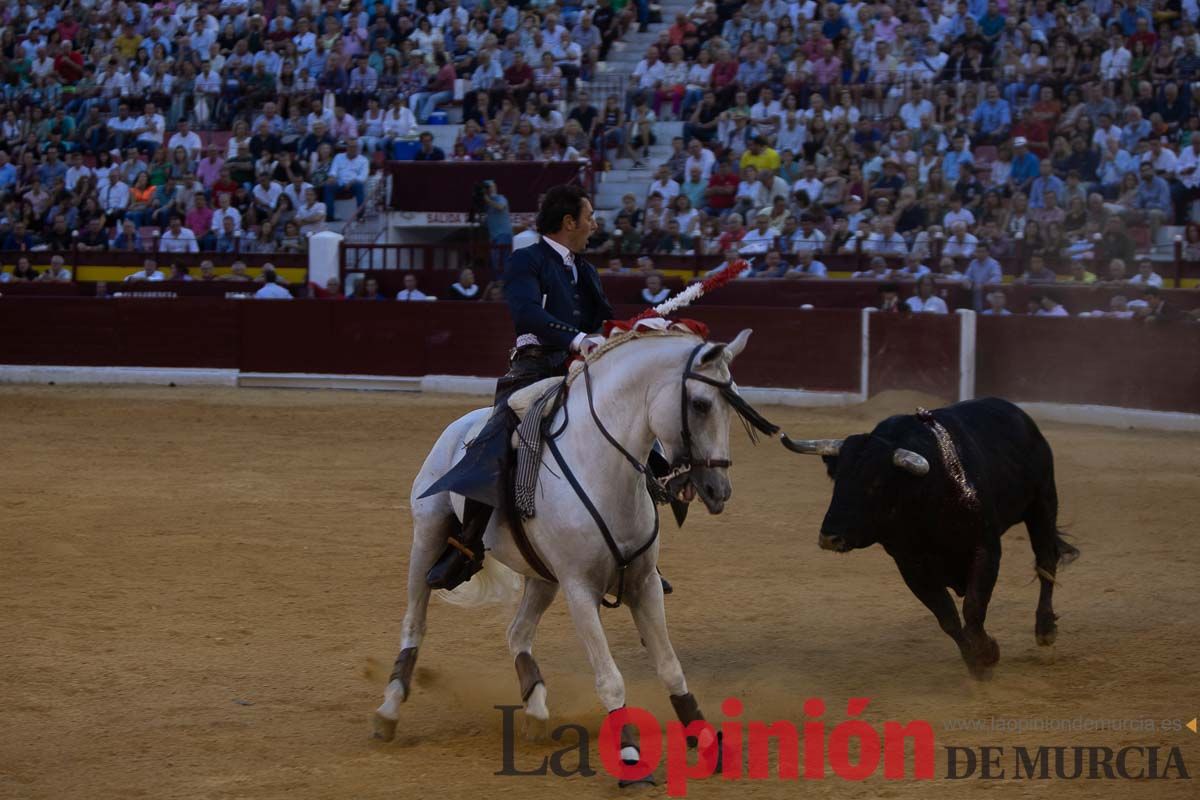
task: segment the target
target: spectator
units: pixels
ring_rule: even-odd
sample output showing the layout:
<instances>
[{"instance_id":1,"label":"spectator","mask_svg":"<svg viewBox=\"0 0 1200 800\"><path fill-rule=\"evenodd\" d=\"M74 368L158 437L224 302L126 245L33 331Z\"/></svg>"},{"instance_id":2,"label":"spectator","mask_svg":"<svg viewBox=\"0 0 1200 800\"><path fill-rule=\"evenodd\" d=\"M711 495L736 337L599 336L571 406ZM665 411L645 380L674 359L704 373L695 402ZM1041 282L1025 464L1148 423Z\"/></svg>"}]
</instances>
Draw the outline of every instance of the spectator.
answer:
<instances>
[{"instance_id":1,"label":"spectator","mask_svg":"<svg viewBox=\"0 0 1200 800\"><path fill-rule=\"evenodd\" d=\"M223 276L223 280L242 282L250 282L251 278L247 273L247 266L243 261L235 260L230 267L230 271L227 275Z\"/></svg>"},{"instance_id":2,"label":"spectator","mask_svg":"<svg viewBox=\"0 0 1200 800\"><path fill-rule=\"evenodd\" d=\"M423 132L419 138L420 146L414 157L415 161L442 161L446 158L443 150L433 144L433 135L428 132Z\"/></svg>"},{"instance_id":3,"label":"spectator","mask_svg":"<svg viewBox=\"0 0 1200 800\"><path fill-rule=\"evenodd\" d=\"M967 231L967 226L960 221L952 229L952 233L946 241L942 251L947 256L958 258L972 258L981 244L976 237Z\"/></svg>"},{"instance_id":4,"label":"spectator","mask_svg":"<svg viewBox=\"0 0 1200 800\"><path fill-rule=\"evenodd\" d=\"M426 294L418 288L417 276L412 271L405 274L403 279L404 289L398 292L396 299L400 301L432 301L438 298Z\"/></svg>"},{"instance_id":5,"label":"spectator","mask_svg":"<svg viewBox=\"0 0 1200 800\"><path fill-rule=\"evenodd\" d=\"M851 277L858 278L876 280L888 280L891 276L891 271L888 266L886 260L881 256L873 256L869 265L869 269L854 272Z\"/></svg>"},{"instance_id":6,"label":"spectator","mask_svg":"<svg viewBox=\"0 0 1200 800\"><path fill-rule=\"evenodd\" d=\"M183 226L183 221L178 215L173 215L170 219L168 230L163 233L159 240L159 252L175 253L188 252L194 253L200 250L193 231Z\"/></svg>"},{"instance_id":7,"label":"spectator","mask_svg":"<svg viewBox=\"0 0 1200 800\"><path fill-rule=\"evenodd\" d=\"M334 214L337 192L349 190L354 197L356 210L364 204L366 183L369 173L369 162L360 152L360 147L357 137L347 140L346 151L335 156L326 182L323 187L324 199L329 221L338 221Z\"/></svg>"},{"instance_id":8,"label":"spectator","mask_svg":"<svg viewBox=\"0 0 1200 800\"><path fill-rule=\"evenodd\" d=\"M38 280L39 274L37 270L32 267L29 258L21 255L17 260L11 273L4 272L0 272L0 282L30 282Z\"/></svg>"},{"instance_id":9,"label":"spectator","mask_svg":"<svg viewBox=\"0 0 1200 800\"><path fill-rule=\"evenodd\" d=\"M1143 162L1139 169L1141 179L1137 187L1132 207L1123 214L1126 221L1135 224L1149 222L1152 240L1157 238L1158 230L1168 216L1173 214L1170 191L1170 187L1164 179L1155 174L1153 166L1148 162Z\"/></svg>"},{"instance_id":10,"label":"spectator","mask_svg":"<svg viewBox=\"0 0 1200 800\"><path fill-rule=\"evenodd\" d=\"M303 203L296 211L295 222L300 225L300 231L302 235L308 235L325 230L325 224L327 216L326 207L324 203L318 201L316 189L310 186L306 189Z\"/></svg>"},{"instance_id":11,"label":"spectator","mask_svg":"<svg viewBox=\"0 0 1200 800\"><path fill-rule=\"evenodd\" d=\"M1038 307L1035 313L1036 316L1055 317L1066 317L1070 316L1066 309L1061 304L1048 294L1043 294L1037 297L1037 303Z\"/></svg>"},{"instance_id":12,"label":"spectator","mask_svg":"<svg viewBox=\"0 0 1200 800\"><path fill-rule=\"evenodd\" d=\"M964 275L962 281L968 289L1001 283L1003 279L1003 273L1000 268L1000 262L991 257L990 248L987 242L979 242L979 246Z\"/></svg>"},{"instance_id":13,"label":"spectator","mask_svg":"<svg viewBox=\"0 0 1200 800\"><path fill-rule=\"evenodd\" d=\"M165 276L158 268L156 261L152 259L145 259L141 269L129 275L125 278L125 282L148 281L156 282L165 280Z\"/></svg>"},{"instance_id":14,"label":"spectator","mask_svg":"<svg viewBox=\"0 0 1200 800\"><path fill-rule=\"evenodd\" d=\"M494 251L498 248L508 248L513 243L513 231L507 198L499 192L496 183L490 179L484 182L485 188L484 201L486 205L486 221L490 242Z\"/></svg>"},{"instance_id":15,"label":"spectator","mask_svg":"<svg viewBox=\"0 0 1200 800\"><path fill-rule=\"evenodd\" d=\"M983 315L998 316L1009 316L1013 313L1007 308L1007 297L1004 291L998 289L990 292L986 296L988 307L982 313Z\"/></svg>"},{"instance_id":16,"label":"spectator","mask_svg":"<svg viewBox=\"0 0 1200 800\"><path fill-rule=\"evenodd\" d=\"M192 279L187 266L177 263L172 263L168 280L173 281L191 281Z\"/></svg>"},{"instance_id":17,"label":"spectator","mask_svg":"<svg viewBox=\"0 0 1200 800\"><path fill-rule=\"evenodd\" d=\"M662 279L660 275L652 272L646 275L645 281L645 285L641 292L641 297L643 301L652 306L657 305L667 300L671 294L670 290L662 286Z\"/></svg>"},{"instance_id":18,"label":"spectator","mask_svg":"<svg viewBox=\"0 0 1200 800\"><path fill-rule=\"evenodd\" d=\"M69 283L72 279L72 274L70 270L65 267L64 258L58 255L53 255L50 260L50 264L46 271L37 276L35 280L43 282Z\"/></svg>"},{"instance_id":19,"label":"spectator","mask_svg":"<svg viewBox=\"0 0 1200 800\"><path fill-rule=\"evenodd\" d=\"M887 313L898 313L903 306L900 302L899 292L899 288L896 284L890 283L885 283L880 286L879 291L880 298L878 308L879 311Z\"/></svg>"},{"instance_id":20,"label":"spectator","mask_svg":"<svg viewBox=\"0 0 1200 800\"><path fill-rule=\"evenodd\" d=\"M1138 261L1138 273L1128 280L1131 285L1147 286L1151 286L1159 288L1163 288L1163 280L1161 276L1154 272L1152 262L1148 259L1144 258Z\"/></svg>"},{"instance_id":21,"label":"spectator","mask_svg":"<svg viewBox=\"0 0 1200 800\"><path fill-rule=\"evenodd\" d=\"M935 284L932 275L927 274L921 276L917 282L915 295L907 298L905 302L909 310L916 313L948 314L948 309L944 300L935 294Z\"/></svg>"},{"instance_id":22,"label":"spectator","mask_svg":"<svg viewBox=\"0 0 1200 800\"><path fill-rule=\"evenodd\" d=\"M104 216L98 216L89 220L87 227L78 240L76 246L78 250L88 252L107 251L110 245L107 233L104 229Z\"/></svg>"},{"instance_id":23,"label":"spectator","mask_svg":"<svg viewBox=\"0 0 1200 800\"><path fill-rule=\"evenodd\" d=\"M798 263L786 272L784 277L791 278L827 278L828 271L826 265L815 257L815 250L798 251Z\"/></svg>"},{"instance_id":24,"label":"spectator","mask_svg":"<svg viewBox=\"0 0 1200 800\"><path fill-rule=\"evenodd\" d=\"M1054 283L1058 280L1055 272L1047 267L1043 256L1039 254L1035 254L1030 257L1029 266L1025 273L1018 277L1017 280L1023 283Z\"/></svg>"},{"instance_id":25,"label":"spectator","mask_svg":"<svg viewBox=\"0 0 1200 800\"><path fill-rule=\"evenodd\" d=\"M476 284L473 270L469 269L465 269L460 272L459 280L450 285L450 299L459 300L475 300L479 298L481 292L480 287Z\"/></svg>"},{"instance_id":26,"label":"spectator","mask_svg":"<svg viewBox=\"0 0 1200 800\"><path fill-rule=\"evenodd\" d=\"M273 269L269 271L264 270L263 275L263 284L254 294L255 299L289 300L293 299L291 292L278 283L278 277Z\"/></svg>"}]
</instances>

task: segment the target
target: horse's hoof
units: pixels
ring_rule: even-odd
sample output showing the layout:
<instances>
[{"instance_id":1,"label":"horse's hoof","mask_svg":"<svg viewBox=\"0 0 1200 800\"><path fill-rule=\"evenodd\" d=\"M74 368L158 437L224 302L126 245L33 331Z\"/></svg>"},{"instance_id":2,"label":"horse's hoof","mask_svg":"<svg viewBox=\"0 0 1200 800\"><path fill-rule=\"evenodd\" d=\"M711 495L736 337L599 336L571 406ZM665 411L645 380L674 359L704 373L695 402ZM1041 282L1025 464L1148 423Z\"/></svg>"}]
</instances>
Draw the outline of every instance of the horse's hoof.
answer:
<instances>
[{"instance_id":1,"label":"horse's hoof","mask_svg":"<svg viewBox=\"0 0 1200 800\"><path fill-rule=\"evenodd\" d=\"M1057 637L1057 626L1051 625L1048 629L1035 631L1035 635L1037 644L1044 647L1053 645Z\"/></svg>"},{"instance_id":2,"label":"horse's hoof","mask_svg":"<svg viewBox=\"0 0 1200 800\"><path fill-rule=\"evenodd\" d=\"M372 738L384 742L391 742L394 738L397 725L397 720L387 718L376 712L373 719L373 731Z\"/></svg>"},{"instance_id":3,"label":"horse's hoof","mask_svg":"<svg viewBox=\"0 0 1200 800\"><path fill-rule=\"evenodd\" d=\"M549 733L549 719L542 719L529 715L525 715L525 722L523 734L526 741L537 743L547 741Z\"/></svg>"}]
</instances>

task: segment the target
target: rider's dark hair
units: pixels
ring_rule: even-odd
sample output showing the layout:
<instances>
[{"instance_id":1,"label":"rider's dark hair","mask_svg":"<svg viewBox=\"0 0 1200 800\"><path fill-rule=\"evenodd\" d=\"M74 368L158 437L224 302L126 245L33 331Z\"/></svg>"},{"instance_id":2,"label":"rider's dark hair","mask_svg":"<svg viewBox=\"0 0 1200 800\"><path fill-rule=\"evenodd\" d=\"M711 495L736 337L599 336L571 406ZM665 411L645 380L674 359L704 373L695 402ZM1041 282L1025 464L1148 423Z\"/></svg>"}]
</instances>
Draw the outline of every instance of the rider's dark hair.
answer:
<instances>
[{"instance_id":1,"label":"rider's dark hair","mask_svg":"<svg viewBox=\"0 0 1200 800\"><path fill-rule=\"evenodd\" d=\"M586 191L581 187L574 185L564 185L555 187L547 191L541 203L536 222L537 232L544 234L553 234L562 231L564 217L571 216L578 220L582 213L584 201L588 199Z\"/></svg>"}]
</instances>

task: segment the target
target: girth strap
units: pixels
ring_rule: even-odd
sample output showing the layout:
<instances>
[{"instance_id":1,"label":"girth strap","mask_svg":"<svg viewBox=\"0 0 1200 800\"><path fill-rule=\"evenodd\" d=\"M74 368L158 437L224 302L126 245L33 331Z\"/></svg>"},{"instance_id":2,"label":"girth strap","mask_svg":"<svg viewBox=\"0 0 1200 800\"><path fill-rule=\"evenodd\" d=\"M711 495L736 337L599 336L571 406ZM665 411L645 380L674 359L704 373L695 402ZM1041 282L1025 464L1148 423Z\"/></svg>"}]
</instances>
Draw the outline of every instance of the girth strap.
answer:
<instances>
[{"instance_id":1,"label":"girth strap","mask_svg":"<svg viewBox=\"0 0 1200 800\"><path fill-rule=\"evenodd\" d=\"M616 561L618 570L618 583L615 600L611 603L601 596L600 604L607 608L618 608L621 604L623 595L625 571L635 560L652 546L658 537L659 529L659 519L657 506L653 506L654 510L654 523L653 530L648 540L627 557L621 551L605 521L582 487L564 459L553 437L547 439L547 446L572 488L598 527L606 544Z\"/></svg>"}]
</instances>

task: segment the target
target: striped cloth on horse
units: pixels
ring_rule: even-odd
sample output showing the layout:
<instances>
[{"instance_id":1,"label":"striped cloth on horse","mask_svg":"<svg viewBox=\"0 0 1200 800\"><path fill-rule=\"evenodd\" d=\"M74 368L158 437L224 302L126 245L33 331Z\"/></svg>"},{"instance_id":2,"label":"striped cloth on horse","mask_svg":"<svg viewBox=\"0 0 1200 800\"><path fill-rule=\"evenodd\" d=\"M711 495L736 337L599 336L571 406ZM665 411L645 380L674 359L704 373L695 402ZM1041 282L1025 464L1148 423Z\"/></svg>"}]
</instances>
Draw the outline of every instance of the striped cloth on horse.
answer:
<instances>
[{"instance_id":1,"label":"striped cloth on horse","mask_svg":"<svg viewBox=\"0 0 1200 800\"><path fill-rule=\"evenodd\" d=\"M517 428L517 454L513 488L515 506L524 519L534 518L535 514L535 499L538 475L542 459L543 444L542 427L547 405L555 401L564 384L560 381L545 392L530 406Z\"/></svg>"}]
</instances>

